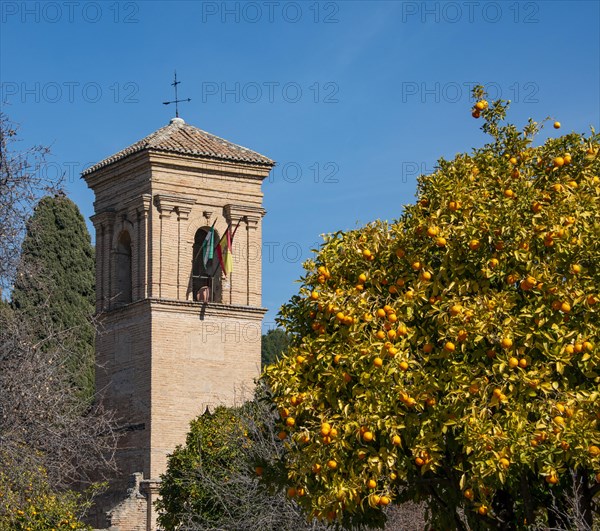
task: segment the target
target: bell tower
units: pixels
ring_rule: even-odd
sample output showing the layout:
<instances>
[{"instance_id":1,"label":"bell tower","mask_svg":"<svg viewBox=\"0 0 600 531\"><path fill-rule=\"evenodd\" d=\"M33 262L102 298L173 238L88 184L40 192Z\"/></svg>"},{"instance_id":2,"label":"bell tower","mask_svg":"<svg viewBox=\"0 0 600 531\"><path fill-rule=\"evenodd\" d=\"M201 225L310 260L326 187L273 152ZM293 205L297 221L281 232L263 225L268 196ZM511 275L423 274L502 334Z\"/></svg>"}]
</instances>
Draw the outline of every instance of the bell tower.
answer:
<instances>
[{"instance_id":1,"label":"bell tower","mask_svg":"<svg viewBox=\"0 0 600 531\"><path fill-rule=\"evenodd\" d=\"M266 157L186 124L181 118L173 118L168 125L86 170L82 176L95 194L93 222L96 232L96 306L100 327L96 342L96 387L106 406L116 412L122 432L117 458L120 471L102 502L109 513L111 531L154 531L156 517L153 508L159 477L166 469L166 457L179 444L183 443L191 420L211 405L239 403L252 394L253 380L260 372L261 321L265 312L261 305L261 225L263 214L261 185L275 163Z\"/></svg>"}]
</instances>

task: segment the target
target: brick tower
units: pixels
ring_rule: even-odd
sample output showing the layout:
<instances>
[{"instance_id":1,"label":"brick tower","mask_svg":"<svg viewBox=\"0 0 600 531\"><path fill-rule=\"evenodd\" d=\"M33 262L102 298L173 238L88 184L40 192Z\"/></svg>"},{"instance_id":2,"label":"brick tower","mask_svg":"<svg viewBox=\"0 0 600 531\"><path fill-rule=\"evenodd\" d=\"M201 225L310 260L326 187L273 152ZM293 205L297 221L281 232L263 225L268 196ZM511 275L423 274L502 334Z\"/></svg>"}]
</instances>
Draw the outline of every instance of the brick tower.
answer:
<instances>
[{"instance_id":1,"label":"brick tower","mask_svg":"<svg viewBox=\"0 0 600 531\"><path fill-rule=\"evenodd\" d=\"M231 405L248 397L260 368L261 323L265 311L261 306L261 221L263 216L261 184L275 163L270 159L187 124L180 118L173 118L168 125L85 171L82 176L95 194L93 223L96 231L96 306L101 326L96 342L96 387L107 407L117 412L123 433L117 456L120 474L100 504L99 515L109 509L108 520L94 522L97 526L110 524L113 531L151 531L156 527L152 503L156 498L158 478L166 469L166 456L184 440L191 420L213 404ZM233 271L226 275L216 252L207 252L212 227L215 248L228 229L236 232L232 243Z\"/></svg>"}]
</instances>

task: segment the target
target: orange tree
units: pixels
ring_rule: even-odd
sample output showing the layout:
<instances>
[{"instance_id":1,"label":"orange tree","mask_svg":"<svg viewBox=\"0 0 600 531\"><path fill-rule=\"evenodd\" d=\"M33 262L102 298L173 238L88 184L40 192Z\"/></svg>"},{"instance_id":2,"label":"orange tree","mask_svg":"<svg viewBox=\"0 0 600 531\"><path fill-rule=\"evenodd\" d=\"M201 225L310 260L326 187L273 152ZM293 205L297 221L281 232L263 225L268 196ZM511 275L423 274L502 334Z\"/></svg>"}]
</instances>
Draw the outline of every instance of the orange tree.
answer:
<instances>
[{"instance_id":1,"label":"orange tree","mask_svg":"<svg viewBox=\"0 0 600 531\"><path fill-rule=\"evenodd\" d=\"M297 500L314 515L345 525L381 522L383 506L408 499L428 499L430 524L446 529L468 525L472 528L512 528L543 521L552 524L571 515L591 523L600 480L600 292L600 163L598 135L566 134L533 146L539 126L530 120L522 131L504 121L508 104L500 100L488 105L481 87L475 88L473 117L483 119L483 131L491 135L491 143L450 160L440 160L434 173L419 178L416 204L406 207L400 219L390 224L379 220L357 230L328 235L314 260L307 261L300 291L281 311L281 323L294 340L283 359L263 373L281 415L281 438L287 442L284 463L287 484L302 495ZM575 483L575 494L565 498Z\"/></svg>"},{"instance_id":2,"label":"orange tree","mask_svg":"<svg viewBox=\"0 0 600 531\"><path fill-rule=\"evenodd\" d=\"M21 459L13 459L1 452L2 462L5 467L0 468L0 529L15 531L69 531L78 530L91 531L91 527L83 523L82 519L92 504L92 499L103 487L98 483L83 493L67 490L57 490L51 486L46 470L30 460L25 448Z\"/></svg>"}]
</instances>

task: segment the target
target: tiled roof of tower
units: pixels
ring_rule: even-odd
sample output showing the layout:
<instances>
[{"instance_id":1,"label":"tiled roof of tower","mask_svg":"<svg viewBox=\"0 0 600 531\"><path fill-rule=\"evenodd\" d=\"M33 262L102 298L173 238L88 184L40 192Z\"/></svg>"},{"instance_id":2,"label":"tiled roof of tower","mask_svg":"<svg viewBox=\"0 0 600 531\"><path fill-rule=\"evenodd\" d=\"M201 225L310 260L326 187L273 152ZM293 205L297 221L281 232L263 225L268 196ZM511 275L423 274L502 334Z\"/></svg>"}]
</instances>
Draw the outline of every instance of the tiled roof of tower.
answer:
<instances>
[{"instance_id":1,"label":"tiled roof of tower","mask_svg":"<svg viewBox=\"0 0 600 531\"><path fill-rule=\"evenodd\" d=\"M86 175L120 160L132 154L146 150L151 151L158 151L188 155L221 160L245 162L265 166L274 166L274 161L256 152L228 141L185 123L182 119L174 118L168 125L161 128L139 141L83 171L81 175Z\"/></svg>"}]
</instances>

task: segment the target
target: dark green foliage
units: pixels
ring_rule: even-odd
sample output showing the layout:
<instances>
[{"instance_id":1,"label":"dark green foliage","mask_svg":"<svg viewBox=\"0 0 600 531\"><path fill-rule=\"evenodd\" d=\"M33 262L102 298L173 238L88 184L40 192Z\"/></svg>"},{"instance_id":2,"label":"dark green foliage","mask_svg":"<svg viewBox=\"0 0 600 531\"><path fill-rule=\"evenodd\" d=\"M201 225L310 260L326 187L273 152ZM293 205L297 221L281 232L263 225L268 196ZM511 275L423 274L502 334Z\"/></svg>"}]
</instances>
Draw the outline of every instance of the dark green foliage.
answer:
<instances>
[{"instance_id":1,"label":"dark green foliage","mask_svg":"<svg viewBox=\"0 0 600 531\"><path fill-rule=\"evenodd\" d=\"M86 398L92 397L93 389L94 348L95 332L90 320L94 311L95 299L94 256L89 234L83 218L74 202L62 195L42 198L27 225L27 232L22 245L22 254L12 295L12 303L15 310L23 313L37 325L33 333L44 349L60 344L66 352L64 361L73 383L80 389Z\"/></svg>"},{"instance_id":2,"label":"dark green foliage","mask_svg":"<svg viewBox=\"0 0 600 531\"><path fill-rule=\"evenodd\" d=\"M261 349L261 361L262 367L275 363L281 356L284 351L286 351L290 344L290 340L287 334L283 330L276 328L269 331L262 336Z\"/></svg>"},{"instance_id":3,"label":"dark green foliage","mask_svg":"<svg viewBox=\"0 0 600 531\"><path fill-rule=\"evenodd\" d=\"M215 493L205 481L197 480L196 471L217 484L228 480L228 476L243 467L241 447L244 443L238 409L219 407L211 414L207 412L191 422L190 431L187 436L185 446L178 446L169 459L168 472L162 477L161 490L161 498L158 503L159 508L163 511L159 520L162 527L167 530L176 529L188 516L201 515L203 520L216 523L222 516L225 508L219 502Z\"/></svg>"},{"instance_id":4,"label":"dark green foliage","mask_svg":"<svg viewBox=\"0 0 600 531\"><path fill-rule=\"evenodd\" d=\"M268 530L323 531L327 526L314 520L308 520L296 502L286 496L282 483L276 479L285 445L276 435L278 413L268 398L269 392L259 384L255 398L240 407L231 408L219 407L212 414L206 413L193 421L184 446L179 446L169 458L166 473L161 477L160 498L156 503L159 513L159 525L166 531L184 530L205 531L264 531Z\"/></svg>"}]
</instances>

